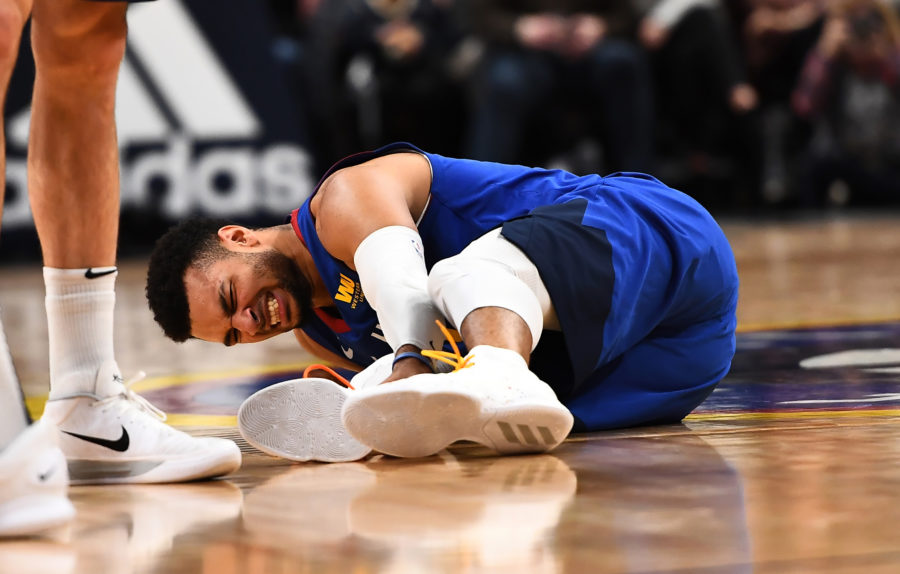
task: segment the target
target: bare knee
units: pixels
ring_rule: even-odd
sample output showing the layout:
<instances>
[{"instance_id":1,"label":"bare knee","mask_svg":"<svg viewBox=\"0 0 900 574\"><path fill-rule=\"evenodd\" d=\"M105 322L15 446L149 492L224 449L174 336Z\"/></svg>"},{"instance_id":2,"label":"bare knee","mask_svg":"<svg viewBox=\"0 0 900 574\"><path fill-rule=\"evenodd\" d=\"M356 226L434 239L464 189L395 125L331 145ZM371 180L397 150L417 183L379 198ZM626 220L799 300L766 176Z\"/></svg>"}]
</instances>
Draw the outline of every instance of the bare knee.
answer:
<instances>
[{"instance_id":1,"label":"bare knee","mask_svg":"<svg viewBox=\"0 0 900 574\"><path fill-rule=\"evenodd\" d=\"M53 0L49 2L37 0L34 10L32 25L32 45L38 76L46 81L64 83L76 90L81 85L98 85L115 86L119 67L125 52L127 32L124 2L103 3L78 0Z\"/></svg>"}]
</instances>

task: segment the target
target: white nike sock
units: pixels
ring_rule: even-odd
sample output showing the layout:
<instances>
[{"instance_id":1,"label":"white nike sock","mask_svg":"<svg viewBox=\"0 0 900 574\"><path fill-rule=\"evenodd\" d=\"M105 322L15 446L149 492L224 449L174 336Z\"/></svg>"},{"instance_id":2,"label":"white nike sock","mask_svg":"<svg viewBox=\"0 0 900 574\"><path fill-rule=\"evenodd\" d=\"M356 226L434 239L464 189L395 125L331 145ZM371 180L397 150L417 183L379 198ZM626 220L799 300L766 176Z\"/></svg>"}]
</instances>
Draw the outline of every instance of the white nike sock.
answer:
<instances>
[{"instance_id":1,"label":"white nike sock","mask_svg":"<svg viewBox=\"0 0 900 574\"><path fill-rule=\"evenodd\" d=\"M29 424L23 402L23 397L14 368L1 321L0 322L0 451L12 442L13 438L26 429Z\"/></svg>"},{"instance_id":2,"label":"white nike sock","mask_svg":"<svg viewBox=\"0 0 900 574\"><path fill-rule=\"evenodd\" d=\"M115 300L115 279L118 273L115 267L98 267L86 269L61 269L44 267L49 338L50 376L50 399L58 399L80 392L93 392L98 370L105 361L114 361L113 328L113 315Z\"/></svg>"}]
</instances>

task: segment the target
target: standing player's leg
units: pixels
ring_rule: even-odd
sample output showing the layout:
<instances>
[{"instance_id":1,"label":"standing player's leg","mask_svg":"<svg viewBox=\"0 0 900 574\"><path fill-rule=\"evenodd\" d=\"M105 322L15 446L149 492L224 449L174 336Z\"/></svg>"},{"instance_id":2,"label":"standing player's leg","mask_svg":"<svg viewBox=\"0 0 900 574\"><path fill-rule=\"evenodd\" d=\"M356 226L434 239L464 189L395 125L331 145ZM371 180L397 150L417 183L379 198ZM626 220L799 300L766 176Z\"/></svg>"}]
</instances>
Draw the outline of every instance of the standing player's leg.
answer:
<instances>
[{"instance_id":1,"label":"standing player's leg","mask_svg":"<svg viewBox=\"0 0 900 574\"><path fill-rule=\"evenodd\" d=\"M31 8L29 0L0 0L0 221L2 219L5 184L5 130L3 114L6 93L17 57L21 33ZM0 414L0 448L6 445L29 424L28 418L22 402L21 390L13 367L1 321L0 322Z\"/></svg>"},{"instance_id":2,"label":"standing player's leg","mask_svg":"<svg viewBox=\"0 0 900 574\"><path fill-rule=\"evenodd\" d=\"M126 30L124 3L95 4L83 1L36 0L33 13L32 40L36 68L28 154L28 185L31 204L43 254L50 339L51 396L91 390L98 365L113 358L112 320L118 216L118 172L114 109L118 65L124 55Z\"/></svg>"},{"instance_id":3,"label":"standing player's leg","mask_svg":"<svg viewBox=\"0 0 900 574\"><path fill-rule=\"evenodd\" d=\"M29 196L43 252L50 347L50 397L43 416L61 429L60 442L69 460L72 482L166 482L202 478L231 472L240 465L240 451L232 441L193 438L164 424L159 412L124 386L113 353L113 323L115 264L119 214L118 154L114 111L118 69L126 48L126 2L90 2L83 0L35 0L32 23L32 43L36 68L28 158Z\"/></svg>"}]
</instances>

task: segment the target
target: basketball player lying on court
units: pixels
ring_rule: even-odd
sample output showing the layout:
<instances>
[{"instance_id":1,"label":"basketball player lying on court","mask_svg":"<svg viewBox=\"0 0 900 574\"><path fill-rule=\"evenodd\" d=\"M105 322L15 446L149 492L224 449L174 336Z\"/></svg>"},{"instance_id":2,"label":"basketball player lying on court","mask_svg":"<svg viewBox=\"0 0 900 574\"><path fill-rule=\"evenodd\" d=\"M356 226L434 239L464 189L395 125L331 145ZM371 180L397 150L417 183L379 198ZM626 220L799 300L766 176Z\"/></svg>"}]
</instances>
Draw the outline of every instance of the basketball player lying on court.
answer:
<instances>
[{"instance_id":1,"label":"basketball player lying on court","mask_svg":"<svg viewBox=\"0 0 900 574\"><path fill-rule=\"evenodd\" d=\"M366 369L351 379L352 391L324 379L297 379L261 390L242 405L238 422L247 440L267 452L296 460L354 460L373 450L400 457L430 456L457 440L473 440L502 453L549 451L575 432L678 422L704 400L729 369L734 352L738 279L733 254L720 227L696 201L647 175L632 173L580 177L564 172L443 157L398 143L346 158L330 169L307 201L290 215L290 224L256 230L202 219L183 222L160 239L150 262L146 295L155 318L169 337L180 342L192 337L229 345L256 342L292 330L305 348L334 365ZM447 339L436 320L458 329L463 347L452 372L434 372L436 353Z\"/></svg>"}]
</instances>

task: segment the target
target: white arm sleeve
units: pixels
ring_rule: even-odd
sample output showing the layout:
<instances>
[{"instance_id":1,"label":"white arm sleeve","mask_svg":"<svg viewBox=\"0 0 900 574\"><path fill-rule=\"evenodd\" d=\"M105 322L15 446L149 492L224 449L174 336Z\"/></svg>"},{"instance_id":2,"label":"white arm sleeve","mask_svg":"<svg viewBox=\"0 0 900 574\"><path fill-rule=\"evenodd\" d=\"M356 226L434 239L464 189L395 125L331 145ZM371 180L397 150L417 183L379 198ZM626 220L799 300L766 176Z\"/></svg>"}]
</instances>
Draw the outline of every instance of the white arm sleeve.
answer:
<instances>
[{"instance_id":1,"label":"white arm sleeve","mask_svg":"<svg viewBox=\"0 0 900 574\"><path fill-rule=\"evenodd\" d=\"M376 312L387 342L395 352L403 344L411 344L422 349L440 349L443 343L443 335L435 323L436 319L443 319L428 294L428 280L421 237L412 229L402 226L389 226L377 230L365 238L358 247L354 255L354 262L364 294L369 304Z\"/></svg>"}]
</instances>

